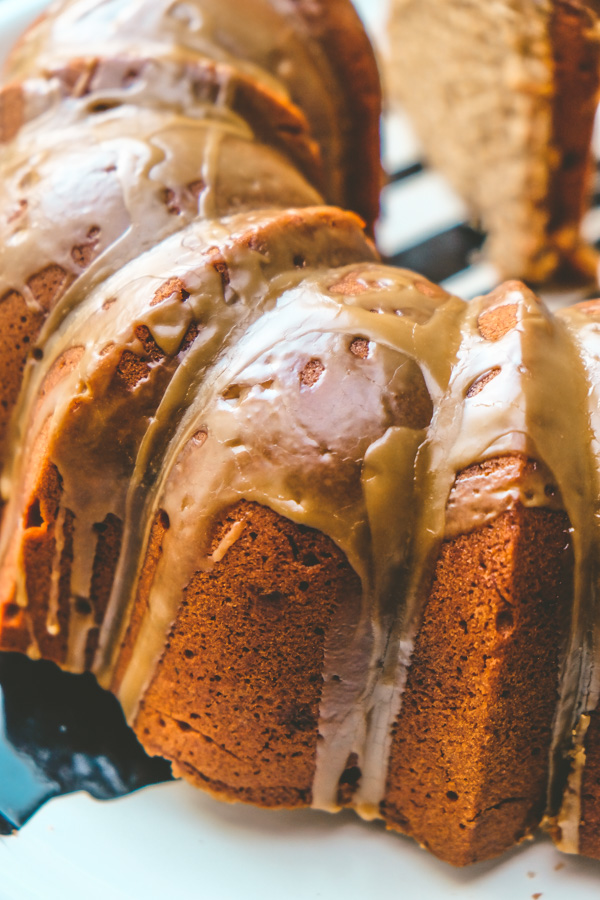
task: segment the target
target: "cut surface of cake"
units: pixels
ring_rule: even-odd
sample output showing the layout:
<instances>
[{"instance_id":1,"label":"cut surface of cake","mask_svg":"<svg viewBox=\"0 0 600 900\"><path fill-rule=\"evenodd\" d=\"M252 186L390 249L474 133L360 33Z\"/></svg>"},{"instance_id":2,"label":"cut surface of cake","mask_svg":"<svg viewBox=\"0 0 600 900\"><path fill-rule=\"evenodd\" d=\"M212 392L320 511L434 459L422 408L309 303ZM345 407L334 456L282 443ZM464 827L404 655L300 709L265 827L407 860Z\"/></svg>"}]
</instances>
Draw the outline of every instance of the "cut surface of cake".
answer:
<instances>
[{"instance_id":1,"label":"cut surface of cake","mask_svg":"<svg viewBox=\"0 0 600 900\"><path fill-rule=\"evenodd\" d=\"M378 179L376 71L350 3L71 1L57 4L14 49L1 99L2 257L3 512L0 539L0 648L50 660L72 672L90 671L117 696L144 748L171 761L173 771L221 798L274 807L355 808L364 818L379 818L456 866L493 857L532 833L547 813L570 847L594 855L595 728L591 725L582 751L583 725L597 705L593 595L596 553L599 305L587 304L553 317L525 286L514 281L468 304L416 274L382 265L359 217L328 203L347 203L373 223ZM336 121L307 94L307 84L326 85Z\"/></svg>"},{"instance_id":2,"label":"cut surface of cake","mask_svg":"<svg viewBox=\"0 0 600 900\"><path fill-rule=\"evenodd\" d=\"M390 95L405 108L419 136L426 158L447 177L488 235L486 253L504 277L519 277L529 282L598 283L598 256L581 234L582 219L590 204L593 174L591 139L600 86L600 7L596 0L504 0L490 5L471 0L392 0L389 28L388 77Z\"/></svg>"}]
</instances>

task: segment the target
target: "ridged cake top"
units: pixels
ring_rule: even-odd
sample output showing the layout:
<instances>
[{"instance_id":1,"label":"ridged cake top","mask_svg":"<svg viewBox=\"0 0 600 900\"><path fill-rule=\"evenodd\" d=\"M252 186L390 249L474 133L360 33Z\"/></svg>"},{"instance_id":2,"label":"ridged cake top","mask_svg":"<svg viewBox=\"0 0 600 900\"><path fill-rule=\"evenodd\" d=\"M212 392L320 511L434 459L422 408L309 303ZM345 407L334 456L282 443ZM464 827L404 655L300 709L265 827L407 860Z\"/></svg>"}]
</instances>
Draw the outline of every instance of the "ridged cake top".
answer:
<instances>
[{"instance_id":1,"label":"ridged cake top","mask_svg":"<svg viewBox=\"0 0 600 900\"><path fill-rule=\"evenodd\" d=\"M125 5L119 0L57 0L12 52L7 69L8 78L20 80L59 69L80 56L82 47L88 57L99 59L149 59L161 64L185 65L199 58L234 67L240 74L270 90L282 92L305 112L313 136L323 152L328 200L357 210L371 224L377 213L377 121L380 98L377 70L373 54L352 5L345 0L333 0L323 5L298 4L290 0L255 0L250 11L244 0L225 5L218 0L155 0L131 0Z\"/></svg>"}]
</instances>

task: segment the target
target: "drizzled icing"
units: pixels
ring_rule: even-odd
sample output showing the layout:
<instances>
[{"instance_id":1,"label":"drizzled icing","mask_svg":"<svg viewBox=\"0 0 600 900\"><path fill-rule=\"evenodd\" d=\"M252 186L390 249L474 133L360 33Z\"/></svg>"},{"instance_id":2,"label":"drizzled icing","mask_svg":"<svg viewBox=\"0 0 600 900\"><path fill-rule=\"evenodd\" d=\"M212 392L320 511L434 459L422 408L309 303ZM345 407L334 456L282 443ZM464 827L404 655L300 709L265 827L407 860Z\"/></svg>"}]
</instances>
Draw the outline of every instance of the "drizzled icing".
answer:
<instances>
[{"instance_id":1,"label":"drizzled icing","mask_svg":"<svg viewBox=\"0 0 600 900\"><path fill-rule=\"evenodd\" d=\"M284 90L273 91L241 75L233 67L197 57L177 61L174 51L169 58L156 60L134 58L76 61L63 70L27 80L21 88L26 100L22 126L12 141L1 148L3 177L0 188L0 299L17 297L33 316L51 315L45 331L50 334L81 297L135 257L199 218L213 219L243 210L305 206L321 203L321 196L300 172L321 183L320 151L309 135L304 115L286 100ZM0 410L0 442L4 438L5 414ZM20 362L18 347L9 349L15 366ZM16 398L10 387L5 398L11 407ZM61 285L44 289L44 283L58 278ZM179 104L170 102L179 87ZM35 328L27 339L36 340Z\"/></svg>"},{"instance_id":2,"label":"drizzled icing","mask_svg":"<svg viewBox=\"0 0 600 900\"><path fill-rule=\"evenodd\" d=\"M38 457L48 452L62 475L64 505L75 514L74 555L71 585L72 596L88 597L95 548L94 523L103 521L110 512L124 518L130 477L137 453L139 470L146 459L156 465L153 438L174 426L212 360L223 352L223 346L277 297L277 291L303 276L303 269L294 268L292 256L318 262L324 254L337 253L341 258L373 255L354 217L319 209L294 216L287 212L287 222L275 211L195 223L138 259L82 299L67 317L60 305L47 323L40 340L45 341L43 362L29 368L12 435L12 461L5 468L3 488L9 499L5 522L15 517L14 527L3 529L2 545L4 574L16 566L23 526L18 524L18 511L27 494ZM157 408L144 402L144 382L138 388L139 423L134 417L118 425L122 412L105 393L124 350L136 346L136 328L141 324L148 328L159 349L175 359L192 322L200 331ZM152 304L158 290L175 278L185 285L185 300L180 290L167 290L162 302ZM78 439L77 411L85 416L85 405L91 411L86 426L94 431ZM228 273L227 291L213 262L216 247ZM260 246L261 236L275 226L281 233L271 238L269 252ZM17 602L26 605L24 585L18 581ZM65 356L70 359L57 378L52 376ZM82 667L81 657L68 660L70 668ZM337 226L337 235L329 235L327 225ZM26 439L32 454L21 452ZM103 431L114 426L113 440ZM97 420L98 408L105 417ZM285 238L294 240L290 249Z\"/></svg>"},{"instance_id":3,"label":"drizzled icing","mask_svg":"<svg viewBox=\"0 0 600 900\"><path fill-rule=\"evenodd\" d=\"M343 744L335 755L342 767L350 749L361 759L363 775L354 802L366 816L377 815L379 802L383 798L392 727L399 710L412 641L419 623L420 609L441 538L456 534L457 520L451 490L457 473L475 462L517 452L541 461L556 478L572 523L576 523L575 552L578 561L573 646L580 642L585 629L580 608L587 586L589 547L579 528L586 534L590 519L591 473L583 445L569 440L579 412L579 430L587 430L583 407L584 389L574 352L560 323L552 320L533 295L520 286L510 285L455 311L445 330L445 360L455 360L452 370L431 394L434 404L433 418L415 457L414 468L401 466L405 479L403 489L391 491L394 505L409 510L414 496L413 521L408 544L409 556L403 594L384 640L385 653L382 659L374 658L371 668L382 667L377 683L361 695L363 721L369 723L363 747ZM490 506L498 511L515 503L549 506L548 492L557 500L552 480L541 490L531 490L528 481L500 486L504 495L499 506L497 486L493 480L461 510L460 531L469 531L485 520ZM557 725L557 748L572 720L580 672L576 655L570 654ZM478 325L483 314L502 306L515 307L515 326L498 341L485 340ZM320 806L335 807L335 790L341 770L324 773ZM493 369L497 372L481 391L469 395L471 386ZM560 413L548 414L546 398L551 395L566 418L560 422ZM335 725L350 714L350 706L333 712ZM451 500L447 526L445 512L449 496ZM427 356L418 360L426 368ZM333 727L334 741L340 733Z\"/></svg>"},{"instance_id":4,"label":"drizzled icing","mask_svg":"<svg viewBox=\"0 0 600 900\"><path fill-rule=\"evenodd\" d=\"M31 28L27 36L13 51L7 71L10 78L19 79L41 72L50 71L81 55L82 47L90 57L133 56L137 58L186 60L199 56L232 66L268 88L286 92L303 109L309 120L312 132L325 155L327 193L330 200L343 205L353 187L345 182L344 142L348 123L345 117L344 87L317 34L312 36L308 17L299 15L292 0L258 0L252 4L251 25L246 0L235 0L226 4L218 0L131 0L125 7L117 0L58 0L45 18Z\"/></svg>"},{"instance_id":5,"label":"drizzled icing","mask_svg":"<svg viewBox=\"0 0 600 900\"><path fill-rule=\"evenodd\" d=\"M34 240L39 265L60 264L77 279L55 304L37 340L38 359L29 363L17 407L1 489L7 501L0 542L3 601L30 607L22 556L26 518L43 462L52 461L62 481L46 621L47 635L59 636L58 580L68 512L73 522L66 668L82 671L95 612L90 594L99 525L114 515L123 525L121 550L92 666L102 683L113 687L133 723L190 578L225 561L237 525L212 552L208 538L215 516L240 499L253 500L298 523L318 529L339 545L363 583L361 608L338 608L326 640L313 806L335 810L340 776L353 753L363 774L353 803L364 817L378 816L385 785L392 726L399 712L412 646L441 540L478 527L516 504L566 509L572 526L576 570L573 626L564 657L552 755L558 758L579 714L597 701L598 677L587 636L593 624L587 601L595 576L599 428L596 391L600 356L594 312L570 312L554 319L524 287L512 283L468 305L411 273L380 266L355 217L316 205L320 197L280 152L253 139L253 127L231 104L228 77L216 97L185 110L166 108L175 64L198 52L229 66L242 47L234 3L133 3L117 11L112 0L75 0L38 25L13 58L13 75L51 73L91 36L90 53L163 59L166 92L152 82L132 119L128 103L85 117L87 99L30 91L29 121L4 153L6 203L22 216L6 223L1 291L20 290L27 301ZM306 63L306 84L312 86L315 70L287 17L287 3L253 4L256 26L244 51L246 72L281 97L275 70L289 86ZM117 678L119 655L153 523L160 513L170 522L131 657ZM456 475L475 463L516 454L533 460L525 477L511 475L510 464L497 476L456 483ZM146 332L153 344L146 370L128 390L115 386L124 355L141 356ZM87 238L93 225L96 256L84 272L73 268L73 247ZM514 324L497 339L482 326L484 317L506 307ZM66 229L54 229L60 200L66 200ZM274 12L280 45L261 17ZM29 217L43 221L38 232L28 231ZM32 625L30 654L40 655ZM275 45L281 52L276 66L268 57ZM333 136L327 159L338 158ZM303 381L307 365L316 376Z\"/></svg>"},{"instance_id":6,"label":"drizzled icing","mask_svg":"<svg viewBox=\"0 0 600 900\"><path fill-rule=\"evenodd\" d=\"M112 514L119 520L126 514L126 480L147 427L164 388L182 360L186 339L197 339L165 403L174 413L182 401L176 389L198 362L192 383L239 321L257 314L268 290L267 275L293 281L304 265L374 257L355 217L325 211L279 214L274 210L315 205L322 199L300 172L321 183L320 148L311 136L304 113L287 100L290 83L300 98L316 97L331 68L318 43L303 40L307 22L284 4L255 4L265 27L248 33L245 15L231 21L231 9L208 3L196 11L191 4L132 2L127 8L103 2L57 4L17 47L8 73L26 80L4 96L13 140L2 149L3 206L0 295L19 298L29 310L47 317L37 338L37 365L30 360L9 438L12 453L3 470L3 492L9 500L1 542L5 597L26 610L28 600L20 547L25 525L21 515L46 454L58 467L63 503L58 517L46 631L58 637L58 574L65 545L66 511L74 518L67 667L82 669L87 635L95 614L89 595L96 540L93 528ZM140 353L139 327L147 330L157 352L167 359L154 384L137 386L139 422L126 437L116 410L106 410L106 393L124 354ZM75 434L83 421L93 428L92 398L102 406L115 435L112 450L93 462L84 479L77 479L73 434L60 426L71 415ZM332 93L307 103L331 166L332 197L341 183L339 122L328 107L342 101ZM284 261L268 259L278 242L260 243L262 232L288 225L297 244ZM127 261L156 246L153 263L127 270ZM179 271L186 276L186 286L163 292ZM213 316L212 302L218 294L228 315ZM276 79L269 67L276 57L285 73ZM31 656L40 652L30 619ZM236 220L232 213L265 209ZM338 239L328 239L328 228L337 228ZM159 416L149 434L165 421Z\"/></svg>"},{"instance_id":7,"label":"drizzled icing","mask_svg":"<svg viewBox=\"0 0 600 900\"><path fill-rule=\"evenodd\" d=\"M3 151L3 178L0 197L6 216L2 230L0 293L18 289L33 304L27 281L36 271L55 263L79 278L74 298L137 255L201 215L212 218L238 209L313 204L320 199L290 164L269 148L256 143L247 122L230 109L227 101L228 83L225 79L218 103L195 104L185 116L175 110L136 108L125 105L90 115L81 99L65 114L61 106L23 128L17 139ZM98 230L93 262L84 273L72 250L85 243L91 226Z\"/></svg>"},{"instance_id":8,"label":"drizzled icing","mask_svg":"<svg viewBox=\"0 0 600 900\"><path fill-rule=\"evenodd\" d=\"M263 503L294 521L320 529L340 546L364 583L361 610L339 609L326 643L313 806L335 810L339 779L350 753L356 754L363 775L352 804L365 816L376 816L384 791L392 724L397 716L422 602L441 538L470 529L516 503L566 509L575 528L576 596L571 647L565 665L554 752L558 754L574 719L582 668L580 648L587 627L584 603L591 562L590 517L593 475L582 444L569 440L574 426L586 432L585 387L575 350L561 321L551 318L534 296L517 284L467 305L422 282L416 275L365 265L320 272L283 291L272 306L207 370L170 441L153 445L150 479L139 462L133 483L147 485L134 517L144 525L129 532L121 574L131 586L155 514L164 509L170 522L141 630L117 694L129 716L134 718L184 591L194 572L214 566L207 539L215 514L241 498ZM540 461L526 478L511 481L510 473L479 486L479 503L471 496L457 526L455 475L473 462L493 458L516 452ZM484 314L504 306L514 308L515 325L498 341L483 337L479 323ZM434 406L430 421L406 423L401 402L404 393L415 399L424 386ZM302 391L298 373L310 358L325 359L325 371L314 386ZM348 352L356 335L368 342L368 358L358 360ZM545 414L548 389L565 415ZM102 658L99 672L108 681L114 660ZM479 392L471 390L491 369L497 373ZM336 285L354 285L349 293L335 293ZM365 395L364 377L374 394ZM110 631L112 648L121 646ZM350 405L357 417L347 420Z\"/></svg>"}]
</instances>

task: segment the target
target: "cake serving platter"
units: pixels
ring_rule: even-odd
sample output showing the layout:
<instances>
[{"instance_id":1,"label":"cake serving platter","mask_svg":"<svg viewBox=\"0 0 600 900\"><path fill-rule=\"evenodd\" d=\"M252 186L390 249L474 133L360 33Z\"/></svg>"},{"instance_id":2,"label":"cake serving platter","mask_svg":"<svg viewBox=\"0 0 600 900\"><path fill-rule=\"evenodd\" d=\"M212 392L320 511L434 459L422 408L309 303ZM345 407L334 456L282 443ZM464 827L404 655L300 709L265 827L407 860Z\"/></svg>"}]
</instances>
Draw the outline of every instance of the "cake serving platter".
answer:
<instances>
[{"instance_id":1,"label":"cake serving platter","mask_svg":"<svg viewBox=\"0 0 600 900\"><path fill-rule=\"evenodd\" d=\"M409 840L389 832L379 823L365 823L349 812L335 816L313 811L271 811L221 803L182 782L164 781L111 800L98 800L81 790L44 800L51 795L85 785L98 796L108 795L89 783L118 784L112 793L122 793L143 783L168 778L167 770L136 757L125 779L113 760L112 734L101 736L96 754L90 749L97 737L90 735L84 749L72 738L67 764L69 777L56 774L56 751L41 743L35 755L31 735L19 743L8 729L15 721L8 716L11 688L9 675L0 684L0 832L20 824L18 831L0 837L0 900L105 900L153 900L170 896L227 900L306 900L310 898L358 900L375 894L390 897L442 900L453 897L493 900L508 897L553 900L597 898L600 887L600 862L560 854L543 835L496 860L458 871L430 856ZM391 177L382 197L383 215L378 237L381 250L393 263L417 269L465 298L489 290L498 281L493 268L477 259L483 236L467 224L464 207L437 175L426 170L419 159L419 149L402 117L396 112L384 122L384 164ZM45 0L0 0L0 61L26 24L46 6ZM67 730L65 711L47 711L42 676L21 717L29 726L44 706L47 729ZM376 39L384 32L385 0L357 0L357 6ZM81 736L88 727L83 717L77 725L78 710L70 707L69 729ZM585 223L591 238L600 236L600 217L594 209ZM109 716L107 729L123 727Z\"/></svg>"}]
</instances>

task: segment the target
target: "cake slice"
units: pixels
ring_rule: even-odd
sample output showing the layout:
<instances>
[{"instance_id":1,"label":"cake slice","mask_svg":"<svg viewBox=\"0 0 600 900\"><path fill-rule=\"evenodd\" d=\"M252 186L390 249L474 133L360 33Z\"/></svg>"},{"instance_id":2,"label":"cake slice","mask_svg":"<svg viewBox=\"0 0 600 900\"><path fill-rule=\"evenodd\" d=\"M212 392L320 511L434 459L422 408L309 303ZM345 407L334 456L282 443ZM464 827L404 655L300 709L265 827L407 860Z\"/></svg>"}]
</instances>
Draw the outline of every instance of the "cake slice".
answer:
<instances>
[{"instance_id":1,"label":"cake slice","mask_svg":"<svg viewBox=\"0 0 600 900\"><path fill-rule=\"evenodd\" d=\"M596 0L524 0L484 4L471 0L394 0L390 19L388 80L390 92L408 113L422 143L425 156L464 198L475 221L487 232L486 253L503 277L518 277L530 282L598 282L597 254L581 235L581 220L589 205L594 167L590 147L600 84L600 8Z\"/></svg>"}]
</instances>

